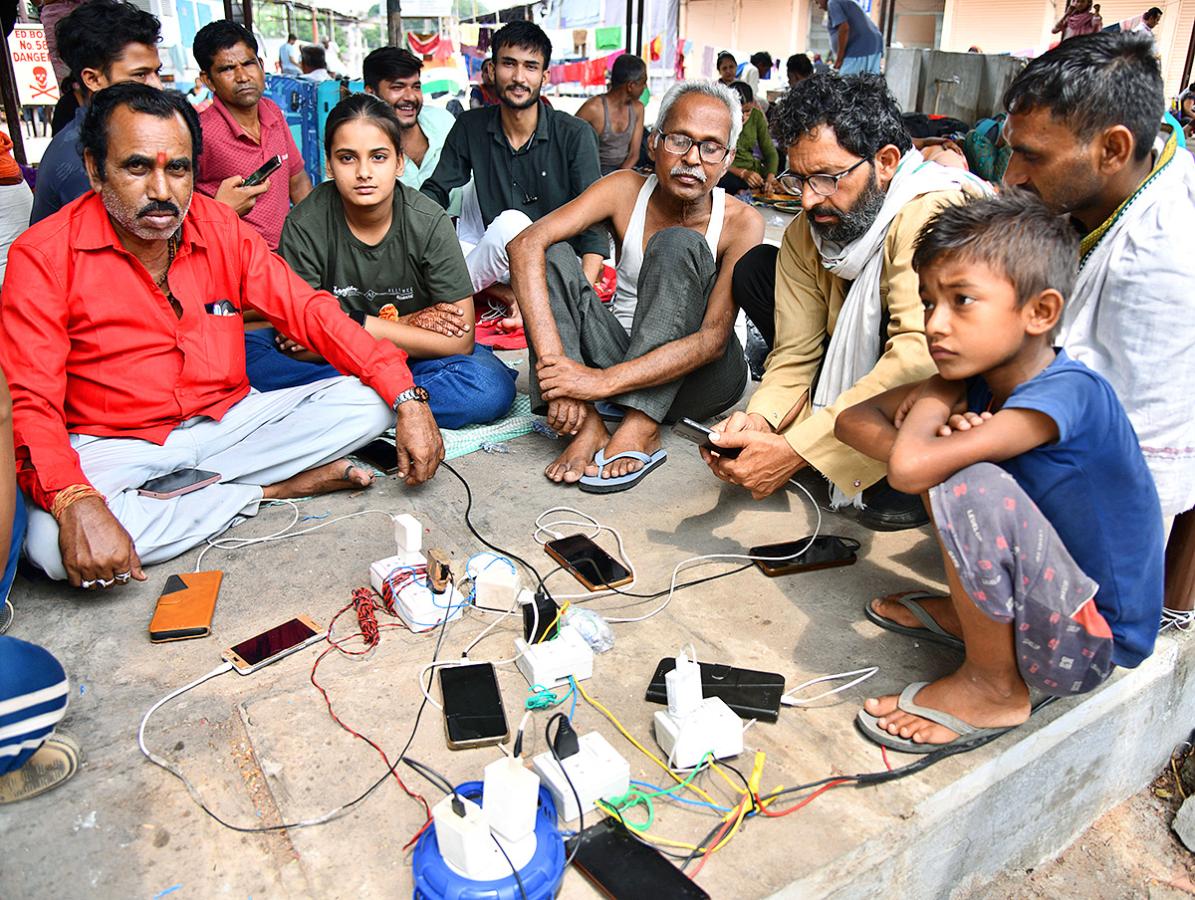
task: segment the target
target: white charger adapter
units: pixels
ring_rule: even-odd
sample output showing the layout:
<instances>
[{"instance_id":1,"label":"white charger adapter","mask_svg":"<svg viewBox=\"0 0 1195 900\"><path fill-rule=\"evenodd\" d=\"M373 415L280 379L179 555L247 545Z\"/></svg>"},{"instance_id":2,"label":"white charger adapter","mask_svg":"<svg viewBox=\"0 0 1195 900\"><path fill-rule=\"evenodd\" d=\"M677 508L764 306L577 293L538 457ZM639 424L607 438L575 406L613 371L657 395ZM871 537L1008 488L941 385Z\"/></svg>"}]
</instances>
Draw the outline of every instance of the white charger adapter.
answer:
<instances>
[{"instance_id":1,"label":"white charger adapter","mask_svg":"<svg viewBox=\"0 0 1195 900\"><path fill-rule=\"evenodd\" d=\"M675 668L664 675L668 708L654 713L654 731L656 739L672 764L684 769L696 766L708 752L718 759L736 756L743 751L743 722L719 697L703 698L699 664L682 651L676 658Z\"/></svg>"},{"instance_id":2,"label":"white charger adapter","mask_svg":"<svg viewBox=\"0 0 1195 900\"><path fill-rule=\"evenodd\" d=\"M532 767L553 797L560 819L567 822L577 819L582 812L590 812L595 808L597 800L617 798L625 794L629 788L630 765L599 732L590 732L579 736L579 752L563 760L563 770L549 749L532 758ZM578 797L581 803L580 810L577 805Z\"/></svg>"},{"instance_id":3,"label":"white charger adapter","mask_svg":"<svg viewBox=\"0 0 1195 900\"><path fill-rule=\"evenodd\" d=\"M535 773L526 768L520 759L505 756L484 766L484 783L483 812L491 830L497 835L510 841L518 841L533 833L538 803L539 780Z\"/></svg>"},{"instance_id":4,"label":"white charger adapter","mask_svg":"<svg viewBox=\"0 0 1195 900\"><path fill-rule=\"evenodd\" d=\"M530 685L550 688L566 683L570 676L579 681L592 677L593 672L594 652L582 636L573 627L565 625L559 628L557 637L541 643L529 644L522 638L516 638L514 643L516 655L515 663Z\"/></svg>"},{"instance_id":5,"label":"white charger adapter","mask_svg":"<svg viewBox=\"0 0 1195 900\"><path fill-rule=\"evenodd\" d=\"M436 804L432 811L437 845L441 856L450 869L462 877L475 881L493 881L510 876L511 867L522 870L534 854L537 844L534 832L517 841L508 841L492 832L481 806L469 799L449 794ZM454 807L454 801L462 806L464 815L459 814Z\"/></svg>"}]
</instances>

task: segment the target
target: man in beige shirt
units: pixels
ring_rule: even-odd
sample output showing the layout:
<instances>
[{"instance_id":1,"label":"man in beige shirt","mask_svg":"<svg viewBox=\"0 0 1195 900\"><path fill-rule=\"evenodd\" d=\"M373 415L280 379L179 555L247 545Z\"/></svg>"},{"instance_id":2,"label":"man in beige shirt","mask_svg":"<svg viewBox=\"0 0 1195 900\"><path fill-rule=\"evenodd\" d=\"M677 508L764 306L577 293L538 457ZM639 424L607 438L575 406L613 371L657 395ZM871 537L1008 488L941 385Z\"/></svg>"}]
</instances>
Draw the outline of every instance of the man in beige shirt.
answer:
<instances>
[{"instance_id":1,"label":"man in beige shirt","mask_svg":"<svg viewBox=\"0 0 1195 900\"><path fill-rule=\"evenodd\" d=\"M744 448L736 460L702 452L717 477L747 488L757 500L772 494L804 467L813 466L832 483L835 505L863 505L862 492L884 478L884 464L863 456L833 437L837 413L877 393L933 375L936 369L928 353L918 279L910 264L918 231L939 208L981 188L967 173L926 162L913 147L894 100L879 76L813 76L779 102L771 125L778 142L787 149L788 170L779 177L786 190L801 197L805 209L786 230L781 247L760 246L746 255L735 268L734 297L759 330L770 349L762 382L744 412L737 412L717 426L721 446ZM883 484L868 493L863 522L881 530L913 527L927 521L918 499L898 494Z\"/></svg>"}]
</instances>

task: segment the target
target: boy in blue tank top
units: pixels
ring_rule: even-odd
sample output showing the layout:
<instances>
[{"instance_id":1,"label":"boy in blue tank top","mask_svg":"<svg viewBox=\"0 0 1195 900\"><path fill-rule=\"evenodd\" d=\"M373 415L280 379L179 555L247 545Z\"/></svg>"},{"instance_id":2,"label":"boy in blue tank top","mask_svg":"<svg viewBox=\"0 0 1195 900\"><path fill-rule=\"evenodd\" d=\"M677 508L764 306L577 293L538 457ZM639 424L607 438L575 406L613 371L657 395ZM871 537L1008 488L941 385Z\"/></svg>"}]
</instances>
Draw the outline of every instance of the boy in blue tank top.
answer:
<instances>
[{"instance_id":1,"label":"boy in blue tank top","mask_svg":"<svg viewBox=\"0 0 1195 900\"><path fill-rule=\"evenodd\" d=\"M1135 667L1151 654L1157 634L1163 594L1163 540L1159 500L1132 427L1108 381L1053 347L1050 339L1076 276L1079 235L1030 194L1013 192L945 209L924 227L913 258L926 311L926 338L940 374L926 381L890 390L839 415L835 431L840 440L888 464L888 479L897 490L926 494L942 553L950 597L886 598L868 605L867 618L892 631L961 647L966 657L959 670L935 682L912 684L900 694L867 700L856 724L870 739L897 750L923 752L1021 724L1030 714L1030 688L1056 697L1084 693L1103 683L1115 666Z\"/></svg>"}]
</instances>

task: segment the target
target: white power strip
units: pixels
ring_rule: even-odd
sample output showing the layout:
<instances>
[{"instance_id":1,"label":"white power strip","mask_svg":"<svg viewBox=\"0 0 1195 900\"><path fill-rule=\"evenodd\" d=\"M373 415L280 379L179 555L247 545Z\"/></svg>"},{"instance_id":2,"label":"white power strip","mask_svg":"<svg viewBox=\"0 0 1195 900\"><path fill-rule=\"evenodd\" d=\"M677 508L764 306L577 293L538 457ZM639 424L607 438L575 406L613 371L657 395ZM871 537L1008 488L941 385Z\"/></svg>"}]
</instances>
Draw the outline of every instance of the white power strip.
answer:
<instances>
[{"instance_id":1,"label":"white power strip","mask_svg":"<svg viewBox=\"0 0 1195 900\"><path fill-rule=\"evenodd\" d=\"M590 732L579 737L579 752L563 760L564 772L549 750L534 756L531 766L552 795L561 821L571 821L577 819L581 813L594 810L597 800L617 798L625 794L629 787L629 764L598 732ZM577 796L581 802L581 810L577 806Z\"/></svg>"},{"instance_id":2,"label":"white power strip","mask_svg":"<svg viewBox=\"0 0 1195 900\"><path fill-rule=\"evenodd\" d=\"M466 599L452 582L444 594L436 595L423 583L412 582L395 594L395 608L400 617L412 632L424 632L438 627L445 618L451 621L461 617ZM370 568L370 582L375 591L382 595L386 580L394 573L404 568L413 568L426 565L426 558L420 552L408 552L373 562Z\"/></svg>"},{"instance_id":3,"label":"white power strip","mask_svg":"<svg viewBox=\"0 0 1195 900\"><path fill-rule=\"evenodd\" d=\"M672 765L684 769L695 767L708 752L717 760L736 756L743 752L743 722L720 697L703 698L695 710L678 718L663 710L654 713L654 731L656 739Z\"/></svg>"},{"instance_id":4,"label":"white power strip","mask_svg":"<svg viewBox=\"0 0 1195 900\"><path fill-rule=\"evenodd\" d=\"M588 643L573 627L561 626L557 638L531 645L521 638L516 638L514 643L516 654L515 663L530 685L550 688L565 684L570 676L579 681L591 678L593 673L594 652Z\"/></svg>"}]
</instances>

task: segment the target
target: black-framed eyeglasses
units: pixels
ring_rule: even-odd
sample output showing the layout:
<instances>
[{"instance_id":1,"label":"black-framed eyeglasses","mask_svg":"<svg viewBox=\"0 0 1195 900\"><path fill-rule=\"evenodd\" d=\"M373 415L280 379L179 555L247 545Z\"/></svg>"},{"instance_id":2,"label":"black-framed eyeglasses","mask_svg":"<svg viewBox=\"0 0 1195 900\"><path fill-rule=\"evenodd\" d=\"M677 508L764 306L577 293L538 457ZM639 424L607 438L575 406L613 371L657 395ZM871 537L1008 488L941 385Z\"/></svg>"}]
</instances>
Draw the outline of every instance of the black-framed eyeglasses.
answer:
<instances>
[{"instance_id":1,"label":"black-framed eyeglasses","mask_svg":"<svg viewBox=\"0 0 1195 900\"><path fill-rule=\"evenodd\" d=\"M672 154L684 157L694 144L698 145L699 155L702 161L710 164L722 162L730 152L730 148L716 140L705 140L698 142L688 135L676 133L661 133L660 138L665 149Z\"/></svg>"},{"instance_id":2,"label":"black-framed eyeglasses","mask_svg":"<svg viewBox=\"0 0 1195 900\"><path fill-rule=\"evenodd\" d=\"M817 194L824 197L832 196L838 189L840 180L848 175L863 164L870 161L867 157L860 160L842 172L835 174L816 174L808 176L803 176L787 171L780 174L776 179L785 192L797 196L802 196L806 183Z\"/></svg>"}]
</instances>

